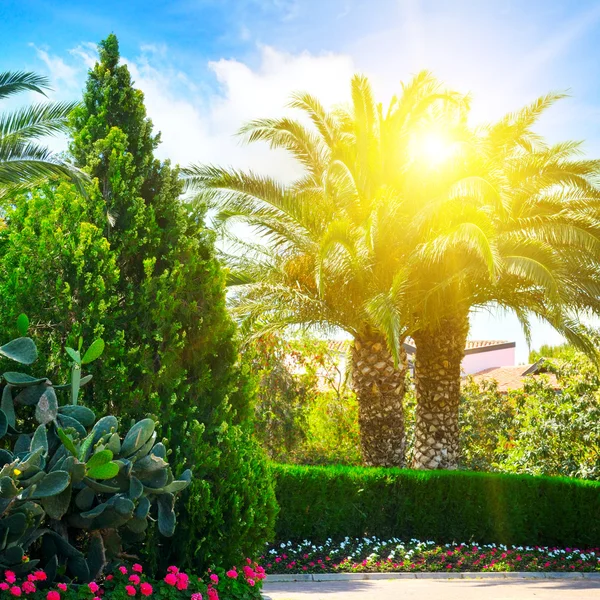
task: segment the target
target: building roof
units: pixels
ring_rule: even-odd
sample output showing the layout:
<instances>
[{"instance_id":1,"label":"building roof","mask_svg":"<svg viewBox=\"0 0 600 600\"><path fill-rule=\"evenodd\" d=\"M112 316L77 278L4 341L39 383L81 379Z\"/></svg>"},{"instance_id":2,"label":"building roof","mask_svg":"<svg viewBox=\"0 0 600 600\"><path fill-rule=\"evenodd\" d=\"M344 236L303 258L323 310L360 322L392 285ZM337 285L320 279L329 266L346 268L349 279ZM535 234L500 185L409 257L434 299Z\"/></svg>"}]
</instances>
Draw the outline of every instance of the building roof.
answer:
<instances>
[{"instance_id":1,"label":"building roof","mask_svg":"<svg viewBox=\"0 0 600 600\"><path fill-rule=\"evenodd\" d=\"M526 378L530 376L537 377L542 373L539 370L539 362L534 364L513 366L495 367L482 370L472 375L473 380L479 384L488 381L496 381L499 393L505 393L511 390L518 390L523 388ZM555 374L551 373L545 373L549 380L550 385L556 390L561 389Z\"/></svg>"},{"instance_id":2,"label":"building roof","mask_svg":"<svg viewBox=\"0 0 600 600\"><path fill-rule=\"evenodd\" d=\"M516 347L516 343L504 340L467 340L465 348L465 355L480 353ZM416 350L415 342L410 338L405 342L404 347L408 354L414 354Z\"/></svg>"}]
</instances>

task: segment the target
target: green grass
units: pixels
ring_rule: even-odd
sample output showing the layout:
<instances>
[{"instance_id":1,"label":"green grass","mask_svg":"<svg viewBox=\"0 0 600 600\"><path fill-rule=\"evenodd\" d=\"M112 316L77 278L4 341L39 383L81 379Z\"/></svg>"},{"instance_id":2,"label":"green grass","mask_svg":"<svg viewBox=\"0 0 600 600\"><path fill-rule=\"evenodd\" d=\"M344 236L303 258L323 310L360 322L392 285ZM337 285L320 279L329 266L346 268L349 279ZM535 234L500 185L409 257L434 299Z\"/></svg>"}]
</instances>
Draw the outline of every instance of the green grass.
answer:
<instances>
[{"instance_id":1,"label":"green grass","mask_svg":"<svg viewBox=\"0 0 600 600\"><path fill-rule=\"evenodd\" d=\"M575 479L456 471L415 471L395 469L348 467L313 467L276 465L274 469L276 480L276 493L281 508L275 533L279 540L310 540L314 542L340 538L369 536L427 539L442 543L475 541L481 543L558 546L578 545L587 547L600 545L600 483Z\"/></svg>"}]
</instances>

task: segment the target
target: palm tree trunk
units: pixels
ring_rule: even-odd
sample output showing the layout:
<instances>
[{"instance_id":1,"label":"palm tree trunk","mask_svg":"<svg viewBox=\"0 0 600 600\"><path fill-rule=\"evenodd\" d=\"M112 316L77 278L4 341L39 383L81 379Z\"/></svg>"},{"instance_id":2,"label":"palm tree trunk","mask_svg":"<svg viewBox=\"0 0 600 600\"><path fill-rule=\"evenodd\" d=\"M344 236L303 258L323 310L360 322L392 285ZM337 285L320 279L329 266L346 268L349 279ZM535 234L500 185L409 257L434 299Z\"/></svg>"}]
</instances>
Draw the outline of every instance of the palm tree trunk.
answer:
<instances>
[{"instance_id":1,"label":"palm tree trunk","mask_svg":"<svg viewBox=\"0 0 600 600\"><path fill-rule=\"evenodd\" d=\"M405 429L403 404L407 366L405 352L402 348L399 367L395 367L393 359L382 336L375 334L355 339L352 352L352 377L359 404L359 418L362 453L365 463L370 466L388 466L403 467L405 459Z\"/></svg>"},{"instance_id":2,"label":"palm tree trunk","mask_svg":"<svg viewBox=\"0 0 600 600\"><path fill-rule=\"evenodd\" d=\"M412 467L418 469L457 469L459 459L459 435L458 416L460 396L461 368L469 328L468 315L444 319L440 326L434 330L420 332L413 336L416 345L415 366L415 382L417 403L415 429L415 444L412 462Z\"/></svg>"}]
</instances>

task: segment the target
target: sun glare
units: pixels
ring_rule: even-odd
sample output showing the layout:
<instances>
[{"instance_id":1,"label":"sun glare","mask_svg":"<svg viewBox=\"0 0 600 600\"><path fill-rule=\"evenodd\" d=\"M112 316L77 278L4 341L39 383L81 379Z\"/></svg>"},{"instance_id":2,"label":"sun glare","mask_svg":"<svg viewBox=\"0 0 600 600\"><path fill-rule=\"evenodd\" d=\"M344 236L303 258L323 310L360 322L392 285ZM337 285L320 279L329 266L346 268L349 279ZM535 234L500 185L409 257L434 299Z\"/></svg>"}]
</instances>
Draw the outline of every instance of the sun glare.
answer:
<instances>
[{"instance_id":1,"label":"sun glare","mask_svg":"<svg viewBox=\"0 0 600 600\"><path fill-rule=\"evenodd\" d=\"M431 166L438 166L448 160L455 151L456 145L454 141L447 135L442 132L432 131L429 131L418 134L413 138L411 146L411 153L414 159L421 163L425 163Z\"/></svg>"}]
</instances>

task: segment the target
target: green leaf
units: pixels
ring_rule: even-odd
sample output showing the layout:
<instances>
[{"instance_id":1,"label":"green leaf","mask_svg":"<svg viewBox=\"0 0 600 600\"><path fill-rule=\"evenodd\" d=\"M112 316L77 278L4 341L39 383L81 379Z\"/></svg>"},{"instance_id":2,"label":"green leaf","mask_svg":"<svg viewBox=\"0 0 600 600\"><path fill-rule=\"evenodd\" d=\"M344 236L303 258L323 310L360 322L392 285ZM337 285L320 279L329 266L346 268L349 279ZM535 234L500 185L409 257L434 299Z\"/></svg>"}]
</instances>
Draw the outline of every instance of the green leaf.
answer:
<instances>
[{"instance_id":1,"label":"green leaf","mask_svg":"<svg viewBox=\"0 0 600 600\"><path fill-rule=\"evenodd\" d=\"M6 385L3 390L2 397L0 404L0 408L6 416L9 425L14 429L16 426L16 417L14 409L14 404L13 400L11 387L8 385Z\"/></svg>"},{"instance_id":2,"label":"green leaf","mask_svg":"<svg viewBox=\"0 0 600 600\"><path fill-rule=\"evenodd\" d=\"M39 448L43 449L44 454L48 454L48 444L46 426L43 424L39 425L34 434L31 443L30 450L33 452Z\"/></svg>"},{"instance_id":3,"label":"green leaf","mask_svg":"<svg viewBox=\"0 0 600 600\"><path fill-rule=\"evenodd\" d=\"M95 479L112 479L118 474L119 470L119 465L114 462L110 462L87 471L87 477Z\"/></svg>"},{"instance_id":4,"label":"green leaf","mask_svg":"<svg viewBox=\"0 0 600 600\"><path fill-rule=\"evenodd\" d=\"M0 498L6 499L15 497L20 493L16 486L14 480L10 477L6 476L1 478L0 479Z\"/></svg>"},{"instance_id":5,"label":"green leaf","mask_svg":"<svg viewBox=\"0 0 600 600\"><path fill-rule=\"evenodd\" d=\"M81 370L78 364L74 364L71 373L71 401L73 405L77 405L80 388L81 376Z\"/></svg>"},{"instance_id":6,"label":"green leaf","mask_svg":"<svg viewBox=\"0 0 600 600\"><path fill-rule=\"evenodd\" d=\"M92 410L84 406L65 405L58 408L59 414L68 416L77 420L85 427L90 427L94 425L95 421L95 415Z\"/></svg>"},{"instance_id":7,"label":"green leaf","mask_svg":"<svg viewBox=\"0 0 600 600\"><path fill-rule=\"evenodd\" d=\"M17 330L21 336L26 336L29 326L29 319L26 314L22 313L17 317Z\"/></svg>"},{"instance_id":8,"label":"green leaf","mask_svg":"<svg viewBox=\"0 0 600 600\"><path fill-rule=\"evenodd\" d=\"M106 449L101 451L100 451L93 454L86 464L86 468L87 472L103 465L110 462L113 458L113 454L110 450Z\"/></svg>"},{"instance_id":9,"label":"green leaf","mask_svg":"<svg viewBox=\"0 0 600 600\"><path fill-rule=\"evenodd\" d=\"M77 450L72 440L61 428L57 428L57 434L62 443L73 456L77 457Z\"/></svg>"},{"instance_id":10,"label":"green leaf","mask_svg":"<svg viewBox=\"0 0 600 600\"><path fill-rule=\"evenodd\" d=\"M30 497L32 499L45 498L45 497L57 495L64 491L70 485L70 477L67 472L58 470L47 474L36 486Z\"/></svg>"},{"instance_id":11,"label":"green leaf","mask_svg":"<svg viewBox=\"0 0 600 600\"><path fill-rule=\"evenodd\" d=\"M84 355L81 362L82 364L86 364L92 362L101 356L105 348L105 342L100 338L95 340L87 350Z\"/></svg>"},{"instance_id":12,"label":"green leaf","mask_svg":"<svg viewBox=\"0 0 600 600\"><path fill-rule=\"evenodd\" d=\"M79 460L85 463L86 456L94 440L94 432L92 431L83 441L80 447L79 454Z\"/></svg>"},{"instance_id":13,"label":"green leaf","mask_svg":"<svg viewBox=\"0 0 600 600\"><path fill-rule=\"evenodd\" d=\"M5 413L0 409L0 438L5 437L3 436L7 433L8 427L8 419Z\"/></svg>"},{"instance_id":14,"label":"green leaf","mask_svg":"<svg viewBox=\"0 0 600 600\"><path fill-rule=\"evenodd\" d=\"M58 494L42 498L41 504L49 517L56 520L60 520L68 511L72 495L72 486L68 485L63 491Z\"/></svg>"},{"instance_id":15,"label":"green leaf","mask_svg":"<svg viewBox=\"0 0 600 600\"><path fill-rule=\"evenodd\" d=\"M25 337L20 337L0 347L0 354L17 362L24 364L32 364L37 358L37 350L35 344L31 338Z\"/></svg>"},{"instance_id":16,"label":"green leaf","mask_svg":"<svg viewBox=\"0 0 600 600\"><path fill-rule=\"evenodd\" d=\"M3 376L7 383L13 385L20 387L26 387L36 385L45 382L48 378L35 378L27 374L19 372L5 372Z\"/></svg>"},{"instance_id":17,"label":"green leaf","mask_svg":"<svg viewBox=\"0 0 600 600\"><path fill-rule=\"evenodd\" d=\"M65 349L67 353L76 364L81 365L81 359L79 351L67 346Z\"/></svg>"}]
</instances>

